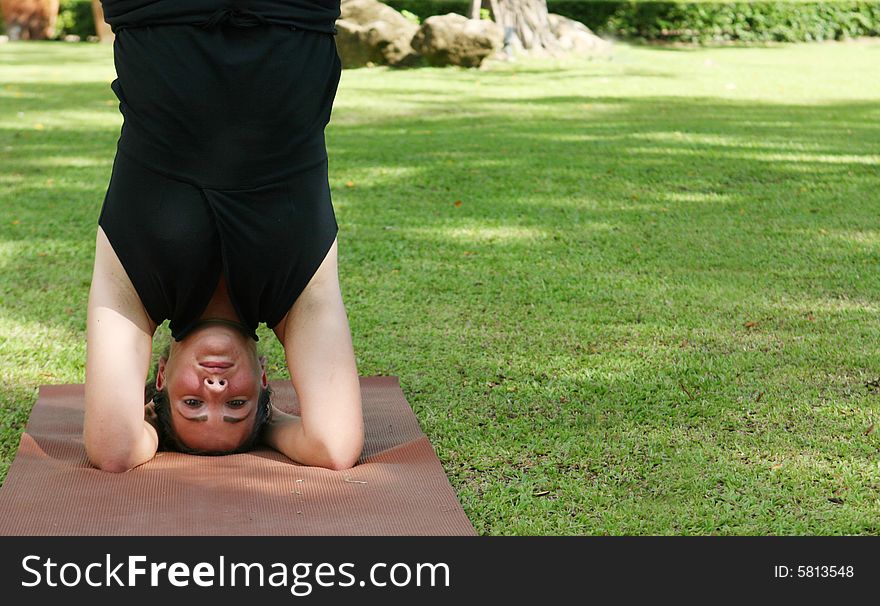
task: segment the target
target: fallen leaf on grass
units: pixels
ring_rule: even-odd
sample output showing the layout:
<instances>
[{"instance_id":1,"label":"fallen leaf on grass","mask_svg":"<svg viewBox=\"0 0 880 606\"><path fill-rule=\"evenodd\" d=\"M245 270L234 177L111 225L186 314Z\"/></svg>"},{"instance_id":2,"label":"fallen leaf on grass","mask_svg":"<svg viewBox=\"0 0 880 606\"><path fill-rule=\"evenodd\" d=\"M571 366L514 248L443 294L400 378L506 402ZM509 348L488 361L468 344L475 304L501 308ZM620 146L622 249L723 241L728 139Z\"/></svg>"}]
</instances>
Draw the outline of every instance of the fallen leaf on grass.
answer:
<instances>
[{"instance_id":1,"label":"fallen leaf on grass","mask_svg":"<svg viewBox=\"0 0 880 606\"><path fill-rule=\"evenodd\" d=\"M865 429L864 435L869 435L874 432L875 428L875 424L871 423L866 430Z\"/></svg>"},{"instance_id":2,"label":"fallen leaf on grass","mask_svg":"<svg viewBox=\"0 0 880 606\"><path fill-rule=\"evenodd\" d=\"M843 500L837 497L829 497L828 500L833 503L838 504L843 504L844 502Z\"/></svg>"},{"instance_id":3,"label":"fallen leaf on grass","mask_svg":"<svg viewBox=\"0 0 880 606\"><path fill-rule=\"evenodd\" d=\"M679 385L683 391L687 394L688 398L692 400L693 398L692 394L691 393L683 384L684 383L679 382Z\"/></svg>"}]
</instances>

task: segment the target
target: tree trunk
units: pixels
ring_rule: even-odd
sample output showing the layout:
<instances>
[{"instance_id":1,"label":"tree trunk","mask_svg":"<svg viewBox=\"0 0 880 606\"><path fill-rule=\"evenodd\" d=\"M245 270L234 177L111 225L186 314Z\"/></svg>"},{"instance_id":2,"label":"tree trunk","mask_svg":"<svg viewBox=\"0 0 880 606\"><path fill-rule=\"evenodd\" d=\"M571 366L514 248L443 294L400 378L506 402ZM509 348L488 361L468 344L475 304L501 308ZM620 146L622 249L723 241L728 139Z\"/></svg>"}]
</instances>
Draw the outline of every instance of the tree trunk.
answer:
<instances>
[{"instance_id":1,"label":"tree trunk","mask_svg":"<svg viewBox=\"0 0 880 606\"><path fill-rule=\"evenodd\" d=\"M510 37L516 37L523 48L530 50L545 50L552 53L562 50L550 27L546 0L489 0L493 19L505 32L505 45L511 44Z\"/></svg>"},{"instance_id":2,"label":"tree trunk","mask_svg":"<svg viewBox=\"0 0 880 606\"><path fill-rule=\"evenodd\" d=\"M483 0L472 0L470 12L469 17L471 19L480 19L480 11L482 6Z\"/></svg>"}]
</instances>

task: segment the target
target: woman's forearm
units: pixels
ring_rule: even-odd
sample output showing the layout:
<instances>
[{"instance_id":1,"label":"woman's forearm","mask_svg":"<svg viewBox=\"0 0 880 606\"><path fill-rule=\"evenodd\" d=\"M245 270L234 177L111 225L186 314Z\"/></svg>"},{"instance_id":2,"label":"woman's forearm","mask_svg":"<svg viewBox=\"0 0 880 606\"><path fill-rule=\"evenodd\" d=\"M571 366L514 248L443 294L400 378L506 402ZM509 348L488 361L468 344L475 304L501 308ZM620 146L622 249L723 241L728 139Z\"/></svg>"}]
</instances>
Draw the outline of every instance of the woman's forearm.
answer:
<instances>
[{"instance_id":1,"label":"woman's forearm","mask_svg":"<svg viewBox=\"0 0 880 606\"><path fill-rule=\"evenodd\" d=\"M330 441L309 432L304 425L301 417L284 413L274 408L271 421L267 424L263 439L267 445L296 462L303 465L322 467L337 470L350 468L351 464L345 462L328 447Z\"/></svg>"}]
</instances>

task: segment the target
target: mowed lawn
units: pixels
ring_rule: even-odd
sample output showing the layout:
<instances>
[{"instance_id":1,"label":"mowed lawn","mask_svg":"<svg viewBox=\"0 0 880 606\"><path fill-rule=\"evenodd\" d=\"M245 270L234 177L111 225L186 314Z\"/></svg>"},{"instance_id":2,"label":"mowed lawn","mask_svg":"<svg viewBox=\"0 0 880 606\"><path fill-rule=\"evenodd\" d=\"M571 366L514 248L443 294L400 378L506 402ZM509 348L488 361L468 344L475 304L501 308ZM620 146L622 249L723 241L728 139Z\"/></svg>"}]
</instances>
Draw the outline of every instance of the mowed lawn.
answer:
<instances>
[{"instance_id":1,"label":"mowed lawn","mask_svg":"<svg viewBox=\"0 0 880 606\"><path fill-rule=\"evenodd\" d=\"M479 534L880 534L880 338L880 78L880 44L863 42L747 48L671 49L617 45L611 59L527 60L486 69L344 70L327 137L331 184L340 230L340 276L361 375L396 375ZM111 45L27 42L0 45L0 478L4 479L40 384L84 382L86 309L96 229L122 119L109 84L114 76ZM275 380L287 377L282 348L264 325L259 334ZM160 329L156 348L168 341L167 326Z\"/></svg>"}]
</instances>

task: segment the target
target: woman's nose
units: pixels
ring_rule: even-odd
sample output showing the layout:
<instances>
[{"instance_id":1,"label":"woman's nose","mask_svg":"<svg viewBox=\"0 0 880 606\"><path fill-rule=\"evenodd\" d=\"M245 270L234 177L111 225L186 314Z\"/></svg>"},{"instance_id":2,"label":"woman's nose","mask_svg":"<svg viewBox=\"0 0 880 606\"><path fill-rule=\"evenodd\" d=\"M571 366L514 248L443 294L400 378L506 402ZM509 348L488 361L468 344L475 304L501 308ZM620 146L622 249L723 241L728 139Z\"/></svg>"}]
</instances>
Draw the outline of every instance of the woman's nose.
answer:
<instances>
[{"instance_id":1,"label":"woman's nose","mask_svg":"<svg viewBox=\"0 0 880 606\"><path fill-rule=\"evenodd\" d=\"M228 383L225 378L221 378L214 376L209 376L204 379L205 386L208 390L218 392L222 391L226 389Z\"/></svg>"}]
</instances>

